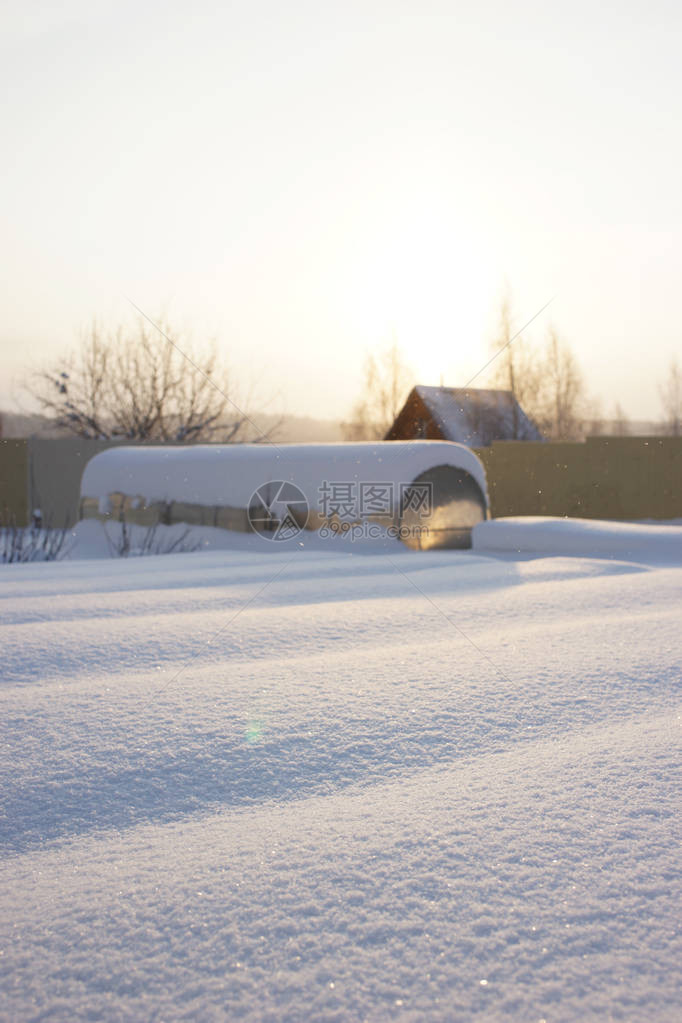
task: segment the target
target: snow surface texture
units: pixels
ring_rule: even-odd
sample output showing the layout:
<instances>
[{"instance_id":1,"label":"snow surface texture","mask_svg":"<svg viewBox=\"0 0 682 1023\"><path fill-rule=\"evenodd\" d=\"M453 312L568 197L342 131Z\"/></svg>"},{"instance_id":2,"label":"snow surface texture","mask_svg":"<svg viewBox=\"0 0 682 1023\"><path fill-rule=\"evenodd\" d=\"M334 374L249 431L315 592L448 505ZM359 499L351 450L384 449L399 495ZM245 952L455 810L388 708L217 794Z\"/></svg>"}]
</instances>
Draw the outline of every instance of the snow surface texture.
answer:
<instances>
[{"instance_id":1,"label":"snow surface texture","mask_svg":"<svg viewBox=\"0 0 682 1023\"><path fill-rule=\"evenodd\" d=\"M352 553L272 545L143 559L5 566L0 591L2 671L0 1019L7 1020L488 1021L677 1020L682 983L679 756L682 568L659 558L537 557L509 552Z\"/></svg>"},{"instance_id":2,"label":"snow surface texture","mask_svg":"<svg viewBox=\"0 0 682 1023\"><path fill-rule=\"evenodd\" d=\"M636 524L572 518L532 517L509 517L478 523L472 531L472 543L475 550L484 551L585 556L650 561L682 562L682 529L679 524Z\"/></svg>"},{"instance_id":3,"label":"snow surface texture","mask_svg":"<svg viewBox=\"0 0 682 1023\"><path fill-rule=\"evenodd\" d=\"M483 494L487 496L485 473L481 462L468 447L448 442L410 441L406 442L341 444L188 446L182 447L118 447L102 452L87 463L81 483L81 496L102 499L115 491L132 497L143 496L150 501L173 501L247 508L256 489L269 482L281 480L294 482L305 494L310 508L320 509L320 488L323 483L357 482L390 483L396 487L396 501L399 483L408 484L426 470L443 464L463 469L476 480Z\"/></svg>"}]
</instances>

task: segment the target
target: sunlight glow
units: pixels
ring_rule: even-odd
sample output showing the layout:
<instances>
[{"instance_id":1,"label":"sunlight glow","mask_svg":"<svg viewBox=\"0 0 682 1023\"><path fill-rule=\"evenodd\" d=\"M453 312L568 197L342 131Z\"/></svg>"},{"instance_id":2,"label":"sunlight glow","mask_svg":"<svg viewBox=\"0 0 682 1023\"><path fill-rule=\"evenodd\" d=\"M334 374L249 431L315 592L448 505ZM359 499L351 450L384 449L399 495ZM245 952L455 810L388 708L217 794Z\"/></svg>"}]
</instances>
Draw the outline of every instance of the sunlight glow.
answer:
<instances>
[{"instance_id":1,"label":"sunlight glow","mask_svg":"<svg viewBox=\"0 0 682 1023\"><path fill-rule=\"evenodd\" d=\"M491 307L494 303L499 282L495 267L471 229L453 223L453 218L431 211L402 218L398 224L384 226L372 235L348 282L348 304L352 330L364 336L369 347L396 340L420 383L458 385L470 369L478 365L484 352Z\"/></svg>"}]
</instances>

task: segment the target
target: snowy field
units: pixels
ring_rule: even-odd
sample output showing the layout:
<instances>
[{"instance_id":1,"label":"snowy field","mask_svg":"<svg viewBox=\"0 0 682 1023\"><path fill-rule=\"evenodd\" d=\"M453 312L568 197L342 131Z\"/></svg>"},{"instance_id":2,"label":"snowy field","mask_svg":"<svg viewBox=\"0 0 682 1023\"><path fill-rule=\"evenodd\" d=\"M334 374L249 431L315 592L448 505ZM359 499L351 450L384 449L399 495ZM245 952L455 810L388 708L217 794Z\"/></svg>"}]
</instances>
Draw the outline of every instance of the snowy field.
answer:
<instances>
[{"instance_id":1,"label":"snowy field","mask_svg":"<svg viewBox=\"0 0 682 1023\"><path fill-rule=\"evenodd\" d=\"M236 540L234 549L144 558L0 566L2 682L0 1019L4 1020L503 1021L679 1020L682 981L679 734L682 667L682 528L501 520L477 526L474 551L414 554L395 545L382 551Z\"/></svg>"}]
</instances>

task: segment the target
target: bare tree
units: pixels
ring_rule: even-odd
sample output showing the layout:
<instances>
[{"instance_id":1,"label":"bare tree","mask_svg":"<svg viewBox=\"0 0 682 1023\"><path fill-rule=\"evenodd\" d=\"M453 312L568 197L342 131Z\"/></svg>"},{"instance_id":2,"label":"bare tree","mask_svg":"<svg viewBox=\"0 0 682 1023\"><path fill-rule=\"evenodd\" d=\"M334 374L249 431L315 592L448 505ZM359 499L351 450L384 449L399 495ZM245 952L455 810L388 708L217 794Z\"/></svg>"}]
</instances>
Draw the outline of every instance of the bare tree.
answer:
<instances>
[{"instance_id":1,"label":"bare tree","mask_svg":"<svg viewBox=\"0 0 682 1023\"><path fill-rule=\"evenodd\" d=\"M216 440L231 442L242 440L250 419L231 402L228 379L220 367L214 345L201 353L185 340L179 342L176 334L164 323L161 327L173 344L139 318L133 329L105 332L94 323L83 337L79 348L51 370L42 372L28 385L28 390L55 424L81 437L105 439L116 438L185 442Z\"/></svg>"},{"instance_id":2,"label":"bare tree","mask_svg":"<svg viewBox=\"0 0 682 1023\"><path fill-rule=\"evenodd\" d=\"M17 526L15 517L5 508L0 516L0 564L17 562L52 561L62 560L69 552L69 539L72 531L67 527L55 529L44 526L41 519L35 515L30 526Z\"/></svg>"},{"instance_id":3,"label":"bare tree","mask_svg":"<svg viewBox=\"0 0 682 1023\"><path fill-rule=\"evenodd\" d=\"M602 436L608 433L607 421L605 420L602 401L597 397L591 397L585 401L584 410L583 429L585 436Z\"/></svg>"},{"instance_id":4,"label":"bare tree","mask_svg":"<svg viewBox=\"0 0 682 1023\"><path fill-rule=\"evenodd\" d=\"M586 396L583 377L574 354L567 342L561 339L553 326L549 328L545 344L539 349L522 337L515 337L510 295L507 291L500 302L498 328L492 347L500 353L493 366L489 380L493 386L509 391L526 414L531 418L546 437L553 440L574 440L581 439L590 420L598 418ZM523 440L523 426L515 403L512 403L512 436Z\"/></svg>"},{"instance_id":5,"label":"bare tree","mask_svg":"<svg viewBox=\"0 0 682 1023\"><path fill-rule=\"evenodd\" d=\"M628 436L630 433L630 422L621 405L620 402L616 402L614 407L612 427L612 432L614 436Z\"/></svg>"},{"instance_id":6,"label":"bare tree","mask_svg":"<svg viewBox=\"0 0 682 1023\"><path fill-rule=\"evenodd\" d=\"M659 392L664 413L663 428L664 434L677 437L682 436L682 368L677 358L673 358L670 363L666 378L659 385Z\"/></svg>"},{"instance_id":7,"label":"bare tree","mask_svg":"<svg viewBox=\"0 0 682 1023\"><path fill-rule=\"evenodd\" d=\"M413 374L406 364L402 352L397 343L393 342L376 355L369 355L365 363L363 392L354 406L350 420L342 425L344 440L379 440L385 436L403 405L408 393L414 382Z\"/></svg>"},{"instance_id":8,"label":"bare tree","mask_svg":"<svg viewBox=\"0 0 682 1023\"><path fill-rule=\"evenodd\" d=\"M106 522L103 528L112 557L123 557L195 552L202 547L201 540L193 539L191 527L178 528L171 526L162 527L158 522L146 527L136 526L126 521L125 516L121 515L118 522Z\"/></svg>"},{"instance_id":9,"label":"bare tree","mask_svg":"<svg viewBox=\"0 0 682 1023\"><path fill-rule=\"evenodd\" d=\"M555 328L549 327L544 355L541 361L542 380L539 404L536 413L541 428L547 437L553 440L578 440L583 436L584 416L585 409L583 377L571 348L559 336Z\"/></svg>"},{"instance_id":10,"label":"bare tree","mask_svg":"<svg viewBox=\"0 0 682 1023\"><path fill-rule=\"evenodd\" d=\"M543 371L538 358L531 345L521 337L514 338L515 330L513 324L512 301L508 290L500 300L498 327L492 346L494 350L500 353L493 366L490 382L494 387L507 390L526 413L534 420L542 402ZM522 438L523 430L515 401L512 405L512 434L514 438Z\"/></svg>"}]
</instances>

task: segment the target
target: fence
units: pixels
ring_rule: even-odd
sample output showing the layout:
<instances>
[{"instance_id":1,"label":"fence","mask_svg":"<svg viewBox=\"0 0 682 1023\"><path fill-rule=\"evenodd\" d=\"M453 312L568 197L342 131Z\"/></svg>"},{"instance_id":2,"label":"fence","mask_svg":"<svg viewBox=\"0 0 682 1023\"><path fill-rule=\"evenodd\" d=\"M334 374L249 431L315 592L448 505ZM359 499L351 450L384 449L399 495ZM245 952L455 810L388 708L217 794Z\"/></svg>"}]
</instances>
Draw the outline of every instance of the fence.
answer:
<instances>
[{"instance_id":1,"label":"fence","mask_svg":"<svg viewBox=\"0 0 682 1023\"><path fill-rule=\"evenodd\" d=\"M0 518L13 520L18 525L28 525L35 510L40 510L43 522L47 526L58 528L74 526L79 517L80 482L84 466L91 457L117 442L90 440L73 437L54 439L0 440Z\"/></svg>"},{"instance_id":2,"label":"fence","mask_svg":"<svg viewBox=\"0 0 682 1023\"><path fill-rule=\"evenodd\" d=\"M583 443L538 443L503 441L477 451L486 468L493 516L542 515L613 519L682 519L682 438L650 437L594 437ZM79 516L80 481L84 465L93 455L111 446L113 442L77 439L37 439L0 441L0 516L13 518L19 525L27 524L34 509L40 509L46 525L73 527Z\"/></svg>"},{"instance_id":3,"label":"fence","mask_svg":"<svg viewBox=\"0 0 682 1023\"><path fill-rule=\"evenodd\" d=\"M0 522L7 518L21 525L26 525L29 516L28 457L28 440L0 440Z\"/></svg>"},{"instance_id":4,"label":"fence","mask_svg":"<svg viewBox=\"0 0 682 1023\"><path fill-rule=\"evenodd\" d=\"M585 443L549 443L499 442L477 452L486 467L493 516L540 515L624 520L653 519L667 520L682 517L682 437L589 437Z\"/></svg>"}]
</instances>

